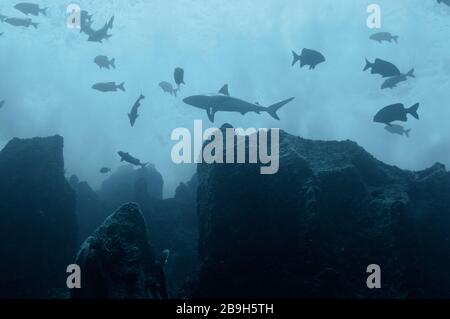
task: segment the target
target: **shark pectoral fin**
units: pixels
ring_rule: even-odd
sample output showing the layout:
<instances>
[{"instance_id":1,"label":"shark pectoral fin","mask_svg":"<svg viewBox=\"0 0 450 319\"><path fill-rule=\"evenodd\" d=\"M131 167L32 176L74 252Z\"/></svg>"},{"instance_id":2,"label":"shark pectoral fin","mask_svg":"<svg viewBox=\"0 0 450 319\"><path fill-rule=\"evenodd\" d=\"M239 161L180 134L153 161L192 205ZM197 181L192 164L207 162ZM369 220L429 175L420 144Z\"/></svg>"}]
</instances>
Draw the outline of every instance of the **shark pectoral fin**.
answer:
<instances>
[{"instance_id":1,"label":"shark pectoral fin","mask_svg":"<svg viewBox=\"0 0 450 319\"><path fill-rule=\"evenodd\" d=\"M207 112L208 117L211 122L214 123L214 118L215 112L213 108L211 107L206 110Z\"/></svg>"}]
</instances>

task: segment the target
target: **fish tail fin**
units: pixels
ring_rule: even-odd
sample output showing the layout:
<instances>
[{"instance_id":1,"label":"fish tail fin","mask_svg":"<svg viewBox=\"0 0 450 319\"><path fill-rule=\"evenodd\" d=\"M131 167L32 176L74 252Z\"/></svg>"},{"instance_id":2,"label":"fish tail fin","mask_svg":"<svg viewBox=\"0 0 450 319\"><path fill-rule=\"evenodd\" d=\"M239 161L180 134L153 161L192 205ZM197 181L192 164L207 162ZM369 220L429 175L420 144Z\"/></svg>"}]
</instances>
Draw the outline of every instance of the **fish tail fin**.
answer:
<instances>
[{"instance_id":1,"label":"fish tail fin","mask_svg":"<svg viewBox=\"0 0 450 319\"><path fill-rule=\"evenodd\" d=\"M363 70L364 71L365 71L373 66L373 64L368 61L366 57L365 62L366 60L366 64Z\"/></svg>"},{"instance_id":2,"label":"fish tail fin","mask_svg":"<svg viewBox=\"0 0 450 319\"><path fill-rule=\"evenodd\" d=\"M148 162L144 163L142 163L139 165L143 168L144 168L150 163Z\"/></svg>"},{"instance_id":3,"label":"fish tail fin","mask_svg":"<svg viewBox=\"0 0 450 319\"><path fill-rule=\"evenodd\" d=\"M32 22L31 21L31 25L36 29L38 29L38 23Z\"/></svg>"},{"instance_id":4,"label":"fish tail fin","mask_svg":"<svg viewBox=\"0 0 450 319\"><path fill-rule=\"evenodd\" d=\"M409 130L405 130L404 132L406 136L406 137L410 137L410 135L411 129L407 129Z\"/></svg>"},{"instance_id":5,"label":"fish tail fin","mask_svg":"<svg viewBox=\"0 0 450 319\"><path fill-rule=\"evenodd\" d=\"M415 78L414 71L416 70L414 68L410 70L406 75L408 77Z\"/></svg>"},{"instance_id":6,"label":"fish tail fin","mask_svg":"<svg viewBox=\"0 0 450 319\"><path fill-rule=\"evenodd\" d=\"M179 87L173 90L173 94L176 98L177 96L177 92L179 91Z\"/></svg>"},{"instance_id":7,"label":"fish tail fin","mask_svg":"<svg viewBox=\"0 0 450 319\"><path fill-rule=\"evenodd\" d=\"M123 82L118 86L118 90L119 89L125 92L125 90L124 86L125 82Z\"/></svg>"},{"instance_id":8,"label":"fish tail fin","mask_svg":"<svg viewBox=\"0 0 450 319\"><path fill-rule=\"evenodd\" d=\"M116 68L115 63L115 58L113 58L112 60L111 58L110 65L115 69Z\"/></svg>"},{"instance_id":9,"label":"fish tail fin","mask_svg":"<svg viewBox=\"0 0 450 319\"><path fill-rule=\"evenodd\" d=\"M266 111L275 119L280 120L276 112L282 107L293 100L295 98L290 98L286 100L285 100L267 107Z\"/></svg>"},{"instance_id":10,"label":"fish tail fin","mask_svg":"<svg viewBox=\"0 0 450 319\"><path fill-rule=\"evenodd\" d=\"M45 16L47 15L47 11L48 7L44 8L39 11Z\"/></svg>"},{"instance_id":11,"label":"fish tail fin","mask_svg":"<svg viewBox=\"0 0 450 319\"><path fill-rule=\"evenodd\" d=\"M417 103L411 107L408 110L407 108L407 112L413 116L414 118L419 119L419 116L417 112L420 104L418 103Z\"/></svg>"},{"instance_id":12,"label":"fish tail fin","mask_svg":"<svg viewBox=\"0 0 450 319\"><path fill-rule=\"evenodd\" d=\"M293 56L293 60L292 65L293 66L295 65L297 61L301 61L301 56L300 56L294 51L292 51Z\"/></svg>"},{"instance_id":13,"label":"fish tail fin","mask_svg":"<svg viewBox=\"0 0 450 319\"><path fill-rule=\"evenodd\" d=\"M398 43L399 36L392 36L392 38L397 45Z\"/></svg>"}]
</instances>

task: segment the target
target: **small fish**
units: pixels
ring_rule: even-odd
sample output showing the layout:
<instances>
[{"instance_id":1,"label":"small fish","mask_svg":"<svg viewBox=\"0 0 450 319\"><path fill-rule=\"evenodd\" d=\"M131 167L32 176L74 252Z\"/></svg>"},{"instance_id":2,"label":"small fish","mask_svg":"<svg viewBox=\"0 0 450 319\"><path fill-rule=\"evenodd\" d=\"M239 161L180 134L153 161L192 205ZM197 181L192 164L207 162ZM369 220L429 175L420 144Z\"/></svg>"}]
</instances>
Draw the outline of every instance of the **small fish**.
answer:
<instances>
[{"instance_id":1,"label":"small fish","mask_svg":"<svg viewBox=\"0 0 450 319\"><path fill-rule=\"evenodd\" d=\"M319 52L314 50L308 49L307 50L306 48L302 50L302 54L298 55L295 51L292 51L293 56L293 60L292 65L293 67L295 65L297 61L300 61L300 66L301 68L306 65L310 65L310 69L314 69L317 65L326 61L325 57Z\"/></svg>"},{"instance_id":2,"label":"small fish","mask_svg":"<svg viewBox=\"0 0 450 319\"><path fill-rule=\"evenodd\" d=\"M385 80L381 87L381 89L385 89L388 88L392 89L398 86L396 85L402 82L407 81L408 77L415 78L414 71L414 69L412 69L412 70L405 74L404 74L397 76L392 77Z\"/></svg>"},{"instance_id":3,"label":"small fish","mask_svg":"<svg viewBox=\"0 0 450 319\"><path fill-rule=\"evenodd\" d=\"M31 19L20 18L7 18L3 21L11 25L15 26L19 26L29 28L27 27L33 26L36 30L38 26L38 23L33 22Z\"/></svg>"},{"instance_id":4,"label":"small fish","mask_svg":"<svg viewBox=\"0 0 450 319\"><path fill-rule=\"evenodd\" d=\"M385 126L385 130L392 134L396 134L401 136L405 135L408 138L411 131L411 129L405 130L405 128L403 126L394 124L389 125Z\"/></svg>"},{"instance_id":5,"label":"small fish","mask_svg":"<svg viewBox=\"0 0 450 319\"><path fill-rule=\"evenodd\" d=\"M46 15L46 10L49 8L40 8L38 4L30 3L19 3L14 6L14 8L23 13L26 15L32 14L30 15L38 16L41 12L45 17Z\"/></svg>"},{"instance_id":6,"label":"small fish","mask_svg":"<svg viewBox=\"0 0 450 319\"><path fill-rule=\"evenodd\" d=\"M376 59L374 63L370 63L366 58L366 65L363 71L366 71L367 69L371 69L371 74L380 74L383 78L385 77L389 77L401 75L401 73L399 69L393 64L389 62L380 59Z\"/></svg>"},{"instance_id":7,"label":"small fish","mask_svg":"<svg viewBox=\"0 0 450 319\"><path fill-rule=\"evenodd\" d=\"M135 122L139 115L138 113L138 109L141 105L140 103L144 98L145 100L145 96L141 94L140 96L134 104L129 114L128 115L130 121L130 125L133 127L135 123Z\"/></svg>"},{"instance_id":8,"label":"small fish","mask_svg":"<svg viewBox=\"0 0 450 319\"><path fill-rule=\"evenodd\" d=\"M118 85L114 82L106 82L102 83L98 83L93 85L92 88L99 91L104 92L116 92L119 88L121 91L125 91L124 84L124 82Z\"/></svg>"},{"instance_id":9,"label":"small fish","mask_svg":"<svg viewBox=\"0 0 450 319\"><path fill-rule=\"evenodd\" d=\"M99 172L103 174L107 174L107 173L111 172L111 169L107 167L102 167L104 168L101 168Z\"/></svg>"},{"instance_id":10,"label":"small fish","mask_svg":"<svg viewBox=\"0 0 450 319\"><path fill-rule=\"evenodd\" d=\"M411 115L417 119L419 119L419 116L417 112L419 107L419 103L417 103L410 108L406 109L403 104L398 103L396 104L390 105L380 110L374 117L374 122L386 124L386 125L390 126L392 121L398 121L407 122L408 118L407 119L407 114Z\"/></svg>"},{"instance_id":11,"label":"small fish","mask_svg":"<svg viewBox=\"0 0 450 319\"><path fill-rule=\"evenodd\" d=\"M445 5L450 6L450 0L437 0L437 1L439 4L442 3L447 4Z\"/></svg>"},{"instance_id":12,"label":"small fish","mask_svg":"<svg viewBox=\"0 0 450 319\"><path fill-rule=\"evenodd\" d=\"M114 69L116 68L115 64L115 60L114 58L110 60L109 60L107 56L102 55L98 55L100 56L95 57L94 62L101 68L99 69L105 68L109 70L111 65Z\"/></svg>"},{"instance_id":13,"label":"small fish","mask_svg":"<svg viewBox=\"0 0 450 319\"><path fill-rule=\"evenodd\" d=\"M163 92L168 93L175 96L176 98L178 89L174 89L172 84L164 81L165 82L160 82L159 85L163 91Z\"/></svg>"},{"instance_id":14,"label":"small fish","mask_svg":"<svg viewBox=\"0 0 450 319\"><path fill-rule=\"evenodd\" d=\"M148 163L141 163L141 161L140 160L135 158L128 153L127 152L119 151L118 154L121 158L121 162L124 161L133 165L138 166L144 167L148 165Z\"/></svg>"},{"instance_id":15,"label":"small fish","mask_svg":"<svg viewBox=\"0 0 450 319\"><path fill-rule=\"evenodd\" d=\"M182 68L178 67L174 70L174 79L177 86L179 90L181 84L185 84L184 79L184 70Z\"/></svg>"},{"instance_id":16,"label":"small fish","mask_svg":"<svg viewBox=\"0 0 450 319\"><path fill-rule=\"evenodd\" d=\"M0 101L0 109L3 108L4 104L5 104L5 100L1 100L3 101Z\"/></svg>"},{"instance_id":17,"label":"small fish","mask_svg":"<svg viewBox=\"0 0 450 319\"><path fill-rule=\"evenodd\" d=\"M392 41L393 39L395 43L398 43L398 40L399 36L393 36L391 33L387 32L379 32L370 36L370 39L378 42L381 43L384 41L387 42L392 43Z\"/></svg>"}]
</instances>

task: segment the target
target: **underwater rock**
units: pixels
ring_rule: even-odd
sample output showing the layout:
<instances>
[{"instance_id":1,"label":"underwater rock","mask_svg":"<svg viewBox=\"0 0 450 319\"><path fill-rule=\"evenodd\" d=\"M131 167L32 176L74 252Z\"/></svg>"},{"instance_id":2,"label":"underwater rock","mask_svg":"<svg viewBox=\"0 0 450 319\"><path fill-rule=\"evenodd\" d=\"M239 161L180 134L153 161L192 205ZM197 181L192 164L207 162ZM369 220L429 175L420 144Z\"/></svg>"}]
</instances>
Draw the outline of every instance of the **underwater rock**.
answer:
<instances>
[{"instance_id":1,"label":"underwater rock","mask_svg":"<svg viewBox=\"0 0 450 319\"><path fill-rule=\"evenodd\" d=\"M66 284L66 268L72 262L76 252L76 233L75 194L64 177L63 138L58 136L44 138L22 139L16 138L10 141L0 153L0 243L0 298L47 298L51 289L64 288Z\"/></svg>"},{"instance_id":2,"label":"underwater rock","mask_svg":"<svg viewBox=\"0 0 450 319\"><path fill-rule=\"evenodd\" d=\"M77 243L80 244L100 226L106 218L109 215L104 203L100 200L96 192L92 190L92 189L87 182L79 182L78 178L73 174L69 180L69 184L76 193L76 211L78 228L77 239Z\"/></svg>"},{"instance_id":3,"label":"underwater rock","mask_svg":"<svg viewBox=\"0 0 450 319\"><path fill-rule=\"evenodd\" d=\"M257 164L199 164L197 170L199 183L198 194L199 241L200 268L190 287L190 297L197 298L398 298L450 297L450 253L450 175L440 163L422 172L410 172L380 162L353 141L315 141L299 138L280 131L280 169L276 175L261 175ZM380 265L382 272L382 289L368 289L366 269L371 263Z\"/></svg>"},{"instance_id":4,"label":"underwater rock","mask_svg":"<svg viewBox=\"0 0 450 319\"><path fill-rule=\"evenodd\" d=\"M161 174L156 170L154 166L150 165L146 167L135 169L130 165L125 165L120 167L115 171L103 182L100 190L98 193L101 200L108 203L108 209L113 209L127 202L138 202L141 206L145 206L138 200L144 191L149 197L144 200L161 200L163 191L163 180Z\"/></svg>"},{"instance_id":5,"label":"underwater rock","mask_svg":"<svg viewBox=\"0 0 450 319\"><path fill-rule=\"evenodd\" d=\"M184 286L198 266L198 223L196 209L196 201L197 179L195 174L192 179L187 183L181 183L176 190L174 198L167 199L155 202L152 210L148 210L145 215L152 234L152 242L156 252L160 253L165 249L170 249L170 256L165 269L167 280L167 286L171 296L176 298L186 297L184 290Z\"/></svg>"},{"instance_id":6,"label":"underwater rock","mask_svg":"<svg viewBox=\"0 0 450 319\"><path fill-rule=\"evenodd\" d=\"M84 242L76 258L76 262L80 267L82 273L81 280L81 288L72 290L72 298L89 299L140 299L152 297L151 286L158 285L163 288L165 287L164 274L161 267L156 263L154 253L149 241L148 230L143 216L137 204L129 203L122 206L106 219L104 223Z\"/></svg>"}]
</instances>

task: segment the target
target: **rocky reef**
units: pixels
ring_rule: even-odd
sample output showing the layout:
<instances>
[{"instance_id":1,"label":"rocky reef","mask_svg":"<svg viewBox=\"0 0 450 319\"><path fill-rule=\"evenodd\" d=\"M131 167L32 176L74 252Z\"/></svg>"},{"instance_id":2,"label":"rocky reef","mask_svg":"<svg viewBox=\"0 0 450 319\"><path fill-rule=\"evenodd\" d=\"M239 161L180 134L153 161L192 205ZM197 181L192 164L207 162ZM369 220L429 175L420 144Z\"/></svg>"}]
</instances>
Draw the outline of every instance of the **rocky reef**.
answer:
<instances>
[{"instance_id":1,"label":"rocky reef","mask_svg":"<svg viewBox=\"0 0 450 319\"><path fill-rule=\"evenodd\" d=\"M48 298L50 289L65 287L66 273L66 268L73 260L76 250L76 235L75 194L64 177L63 140L59 135L45 138L21 139L16 138L10 141L0 153L0 298Z\"/></svg>"},{"instance_id":2,"label":"rocky reef","mask_svg":"<svg viewBox=\"0 0 450 319\"><path fill-rule=\"evenodd\" d=\"M414 298L450 297L450 225L450 175L443 165L437 164L431 168L420 172L410 172L380 162L352 141L335 142L311 141L280 132L280 169L276 175L260 175L259 165L249 164L200 164L197 171L199 180L198 197L199 241L200 268L196 279L191 286L190 298L313 298L318 297L341 298ZM379 264L382 272L382 289L367 289L367 268L371 264Z\"/></svg>"},{"instance_id":3,"label":"rocky reef","mask_svg":"<svg viewBox=\"0 0 450 319\"><path fill-rule=\"evenodd\" d=\"M105 221L83 244L76 259L76 263L82 270L81 289L72 289L72 298L91 299L137 299L167 297L165 286L165 281L162 267L156 263L154 253L149 240L148 232L143 215L136 204L129 203L124 205L111 215ZM153 291L161 292L161 295L152 295Z\"/></svg>"}]
</instances>

